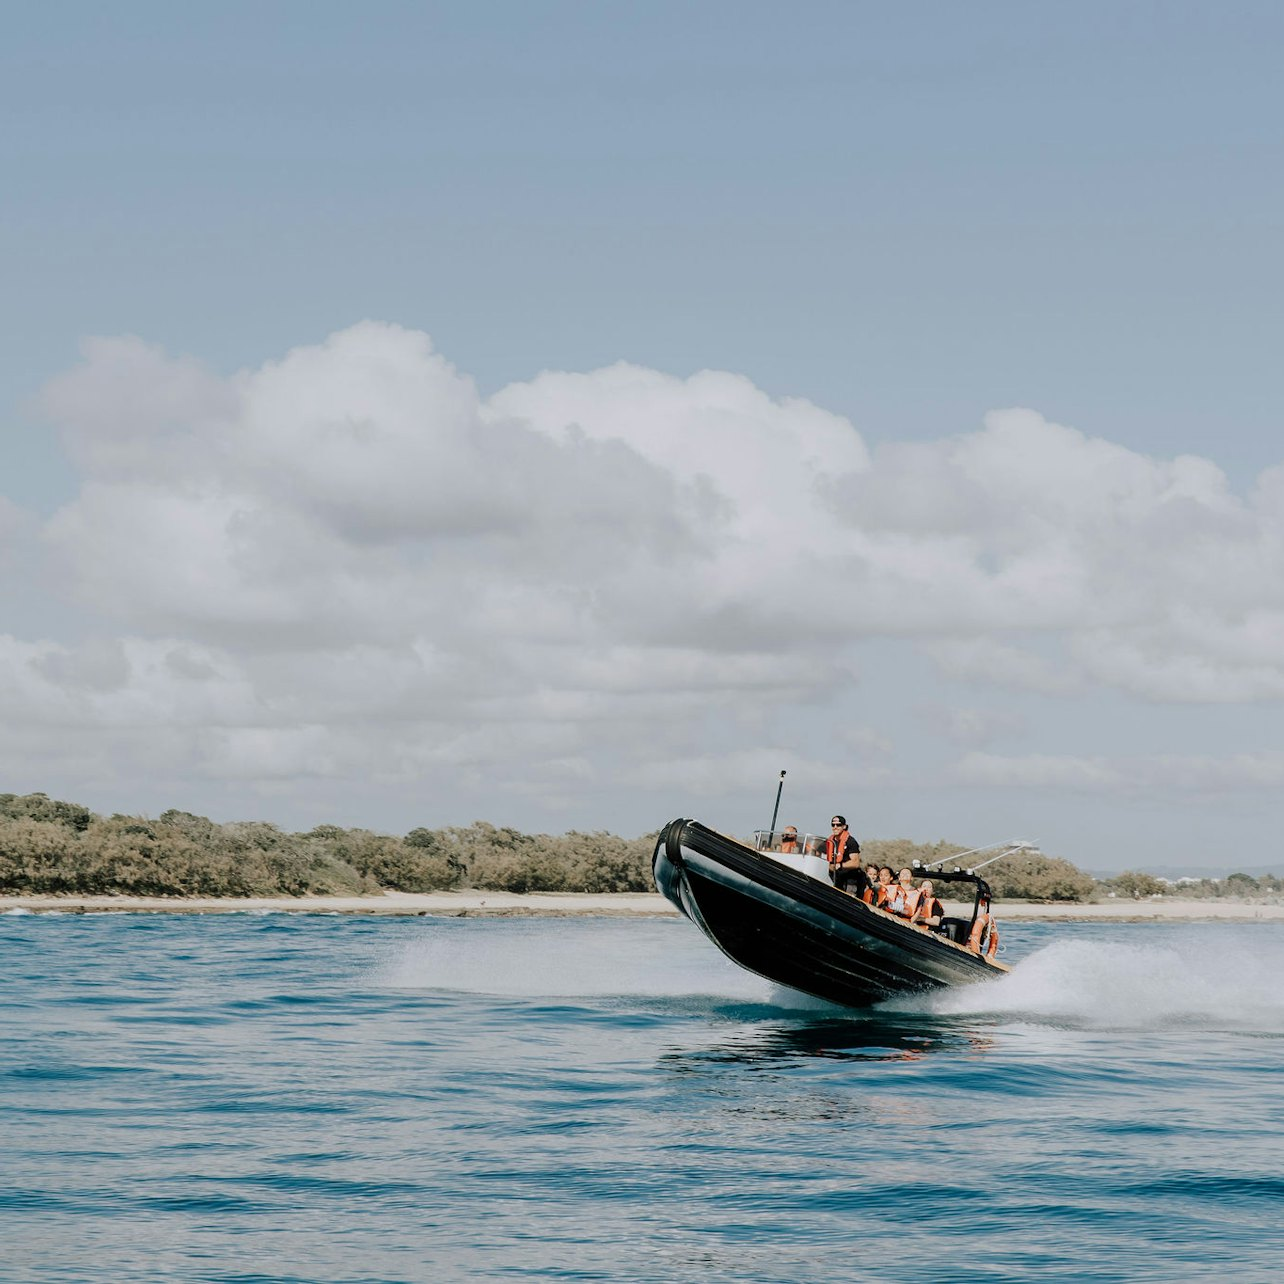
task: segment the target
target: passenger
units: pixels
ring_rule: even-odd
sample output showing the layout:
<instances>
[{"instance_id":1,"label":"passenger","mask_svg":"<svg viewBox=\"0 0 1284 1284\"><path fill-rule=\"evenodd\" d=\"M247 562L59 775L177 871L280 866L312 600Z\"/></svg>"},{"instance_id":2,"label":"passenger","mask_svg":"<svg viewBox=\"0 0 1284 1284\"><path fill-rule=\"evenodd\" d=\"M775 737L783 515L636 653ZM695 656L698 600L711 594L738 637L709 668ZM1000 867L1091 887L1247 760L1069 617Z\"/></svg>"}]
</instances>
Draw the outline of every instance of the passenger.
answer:
<instances>
[{"instance_id":1,"label":"passenger","mask_svg":"<svg viewBox=\"0 0 1284 1284\"><path fill-rule=\"evenodd\" d=\"M861 895L865 889L866 877L860 861L860 847L858 841L849 832L846 818L836 814L831 821L831 836L825 840L824 854L829 864L831 879L840 890L854 890L854 895Z\"/></svg>"},{"instance_id":2,"label":"passenger","mask_svg":"<svg viewBox=\"0 0 1284 1284\"><path fill-rule=\"evenodd\" d=\"M924 880L919 886L917 899L911 921L927 926L931 930L939 929L943 915L943 905L934 893L934 886L931 880Z\"/></svg>"},{"instance_id":3,"label":"passenger","mask_svg":"<svg viewBox=\"0 0 1284 1284\"><path fill-rule=\"evenodd\" d=\"M797 828L793 825L787 825L781 835L780 852L786 854L796 854L801 852L801 847L799 843Z\"/></svg>"},{"instance_id":4,"label":"passenger","mask_svg":"<svg viewBox=\"0 0 1284 1284\"><path fill-rule=\"evenodd\" d=\"M978 905L976 917L967 944L968 949L987 958L993 958L997 952L998 942L998 932L996 923L989 911L989 901L983 898Z\"/></svg>"},{"instance_id":5,"label":"passenger","mask_svg":"<svg viewBox=\"0 0 1284 1284\"><path fill-rule=\"evenodd\" d=\"M866 886L861 896L866 904L872 904L876 901L879 871L877 863L870 863L865 867L866 877Z\"/></svg>"},{"instance_id":6,"label":"passenger","mask_svg":"<svg viewBox=\"0 0 1284 1284\"><path fill-rule=\"evenodd\" d=\"M884 866L879 868L877 875L877 883L875 887L875 905L885 908L887 899L894 885L893 872L890 867Z\"/></svg>"},{"instance_id":7,"label":"passenger","mask_svg":"<svg viewBox=\"0 0 1284 1284\"><path fill-rule=\"evenodd\" d=\"M908 868L901 868L897 882L891 885L886 895L883 907L891 912L903 917L910 917L913 913L917 897L916 891L912 886L912 871Z\"/></svg>"}]
</instances>

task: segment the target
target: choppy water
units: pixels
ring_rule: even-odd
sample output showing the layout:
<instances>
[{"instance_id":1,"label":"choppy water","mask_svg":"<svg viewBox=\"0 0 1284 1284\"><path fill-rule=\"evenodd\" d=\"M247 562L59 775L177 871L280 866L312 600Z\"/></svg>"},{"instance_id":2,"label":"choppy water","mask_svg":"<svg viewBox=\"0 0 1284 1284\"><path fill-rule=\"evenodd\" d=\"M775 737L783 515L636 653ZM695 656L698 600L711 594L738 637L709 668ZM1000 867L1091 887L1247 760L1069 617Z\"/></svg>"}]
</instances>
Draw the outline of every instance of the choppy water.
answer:
<instances>
[{"instance_id":1,"label":"choppy water","mask_svg":"<svg viewBox=\"0 0 1284 1284\"><path fill-rule=\"evenodd\" d=\"M24 1281L831 1280L1264 1280L1278 1278L1284 1245L1284 932L1279 925L1031 925L1006 928L1010 979L867 1015L844 1013L777 990L727 963L684 921L11 915L0 917L0 1278Z\"/></svg>"}]
</instances>

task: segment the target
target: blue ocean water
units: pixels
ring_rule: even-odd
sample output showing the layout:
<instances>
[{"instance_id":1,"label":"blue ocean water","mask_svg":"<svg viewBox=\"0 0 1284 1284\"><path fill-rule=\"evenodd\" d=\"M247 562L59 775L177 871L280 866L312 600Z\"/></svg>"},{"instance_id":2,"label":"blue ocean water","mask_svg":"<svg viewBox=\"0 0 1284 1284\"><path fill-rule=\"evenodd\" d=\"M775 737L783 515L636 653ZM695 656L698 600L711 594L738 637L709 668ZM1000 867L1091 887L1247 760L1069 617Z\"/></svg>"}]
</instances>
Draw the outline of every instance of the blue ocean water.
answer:
<instances>
[{"instance_id":1,"label":"blue ocean water","mask_svg":"<svg viewBox=\"0 0 1284 1284\"><path fill-rule=\"evenodd\" d=\"M809 1280L1275 1280L1284 1250L1284 932L1280 925L1009 925L1004 934L1010 978L864 1014L846 1013L780 990L728 964L688 923L673 920L11 914L0 917L0 1280L33 1281Z\"/></svg>"}]
</instances>

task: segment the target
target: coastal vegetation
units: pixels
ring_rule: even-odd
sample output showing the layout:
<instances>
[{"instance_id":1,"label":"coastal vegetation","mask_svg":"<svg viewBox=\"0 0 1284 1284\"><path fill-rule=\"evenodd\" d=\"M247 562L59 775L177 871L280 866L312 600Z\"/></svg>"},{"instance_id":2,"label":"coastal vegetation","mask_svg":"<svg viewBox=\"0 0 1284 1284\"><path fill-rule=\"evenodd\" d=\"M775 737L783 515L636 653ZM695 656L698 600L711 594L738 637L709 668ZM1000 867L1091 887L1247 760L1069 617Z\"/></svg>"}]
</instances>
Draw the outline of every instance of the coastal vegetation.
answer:
<instances>
[{"instance_id":1,"label":"coastal vegetation","mask_svg":"<svg viewBox=\"0 0 1284 1284\"><path fill-rule=\"evenodd\" d=\"M1156 896L1178 896L1184 899L1276 900L1284 890L1284 879L1269 872L1256 877L1242 872L1234 872L1222 878L1200 878L1186 877L1174 881L1161 879L1144 871L1127 870L1098 884L1107 895L1140 899Z\"/></svg>"},{"instance_id":2,"label":"coastal vegetation","mask_svg":"<svg viewBox=\"0 0 1284 1284\"><path fill-rule=\"evenodd\" d=\"M81 894L188 897L242 897L377 894L384 890L415 892L470 889L515 892L649 892L655 833L628 840L606 832L569 832L562 835L529 834L479 821L466 827L415 828L400 837L324 824L303 832L289 832L263 821L218 822L183 810L168 809L155 818L124 815L99 816L83 805L36 794L0 794L0 893L11 895ZM1100 883L1068 861L1038 853L1022 853L991 866L985 874L999 898L1050 901L1087 901L1110 895L1139 898L1173 893L1195 897L1277 896L1284 883L1270 874L1257 878L1238 873L1225 879L1185 880L1178 886L1132 870ZM944 861L966 849L950 843L920 844L900 839L868 841L863 847L868 860L894 867Z\"/></svg>"},{"instance_id":3,"label":"coastal vegetation","mask_svg":"<svg viewBox=\"0 0 1284 1284\"><path fill-rule=\"evenodd\" d=\"M0 794L0 894L105 894L188 897L376 894L385 889L413 892L466 888L523 892L550 891L605 892L651 891L650 859L655 835L628 840L606 833L571 832L560 836L530 835L480 822L467 827L417 828L400 837L324 824L297 834L262 821L221 823L181 810L166 810L156 819L126 815L98 816L79 804L51 800L43 794Z\"/></svg>"}]
</instances>

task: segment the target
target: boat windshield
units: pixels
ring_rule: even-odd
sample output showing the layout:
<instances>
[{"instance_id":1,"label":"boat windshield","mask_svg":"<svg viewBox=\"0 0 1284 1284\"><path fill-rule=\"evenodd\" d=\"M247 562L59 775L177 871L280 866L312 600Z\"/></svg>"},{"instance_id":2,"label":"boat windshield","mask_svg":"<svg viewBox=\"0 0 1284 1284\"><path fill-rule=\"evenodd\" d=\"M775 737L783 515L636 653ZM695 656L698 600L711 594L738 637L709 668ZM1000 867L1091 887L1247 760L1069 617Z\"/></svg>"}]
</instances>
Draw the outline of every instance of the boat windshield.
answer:
<instances>
[{"instance_id":1,"label":"boat windshield","mask_svg":"<svg viewBox=\"0 0 1284 1284\"><path fill-rule=\"evenodd\" d=\"M771 852L798 853L810 855L818 854L822 840L820 836L802 833L792 828L773 831L758 830L754 832L752 842L754 849L761 852Z\"/></svg>"}]
</instances>

